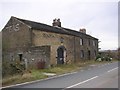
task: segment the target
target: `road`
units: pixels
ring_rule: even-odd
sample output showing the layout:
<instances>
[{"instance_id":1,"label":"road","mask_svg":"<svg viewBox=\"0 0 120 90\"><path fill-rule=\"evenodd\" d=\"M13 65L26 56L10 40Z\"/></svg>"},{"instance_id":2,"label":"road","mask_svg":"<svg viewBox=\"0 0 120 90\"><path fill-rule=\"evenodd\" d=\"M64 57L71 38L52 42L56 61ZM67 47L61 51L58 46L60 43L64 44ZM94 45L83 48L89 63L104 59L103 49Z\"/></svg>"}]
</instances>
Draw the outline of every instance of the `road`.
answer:
<instances>
[{"instance_id":1,"label":"road","mask_svg":"<svg viewBox=\"0 0 120 90\"><path fill-rule=\"evenodd\" d=\"M118 62L113 62L115 63L111 63L99 65L91 65L87 67L83 68L83 69L76 72L74 72L70 74L68 74L61 76L53 78L40 81L28 84L20 85L12 87L10 88L57 88L61 89L62 87L62 90L66 90L72 88L118 88L118 78L120 78L119 74L118 73Z\"/></svg>"}]
</instances>

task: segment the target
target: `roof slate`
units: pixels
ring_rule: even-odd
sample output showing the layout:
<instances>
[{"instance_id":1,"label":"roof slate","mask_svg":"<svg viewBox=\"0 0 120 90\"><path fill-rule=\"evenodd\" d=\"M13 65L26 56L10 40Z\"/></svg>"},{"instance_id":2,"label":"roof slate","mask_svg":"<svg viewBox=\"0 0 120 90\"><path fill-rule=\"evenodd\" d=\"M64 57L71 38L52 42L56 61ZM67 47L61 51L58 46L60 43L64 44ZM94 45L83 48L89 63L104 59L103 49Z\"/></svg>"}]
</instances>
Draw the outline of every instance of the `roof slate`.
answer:
<instances>
[{"instance_id":1,"label":"roof slate","mask_svg":"<svg viewBox=\"0 0 120 90\"><path fill-rule=\"evenodd\" d=\"M45 24L32 21L18 18L15 19L17 19L28 25L33 29L38 30L49 32L51 32L63 34L71 35L81 37L81 38L84 37L96 39L98 39L87 34L79 32L79 31L72 30L67 28L59 27L52 26Z\"/></svg>"}]
</instances>

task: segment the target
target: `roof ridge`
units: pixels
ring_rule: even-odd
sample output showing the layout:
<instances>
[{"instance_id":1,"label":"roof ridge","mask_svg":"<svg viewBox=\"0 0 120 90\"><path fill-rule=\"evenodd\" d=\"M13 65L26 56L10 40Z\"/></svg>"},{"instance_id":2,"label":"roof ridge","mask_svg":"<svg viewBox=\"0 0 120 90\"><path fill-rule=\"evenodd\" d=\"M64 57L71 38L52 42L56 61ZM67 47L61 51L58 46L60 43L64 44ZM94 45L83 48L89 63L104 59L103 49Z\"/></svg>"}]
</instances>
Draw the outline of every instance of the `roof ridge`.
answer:
<instances>
[{"instance_id":1,"label":"roof ridge","mask_svg":"<svg viewBox=\"0 0 120 90\"><path fill-rule=\"evenodd\" d=\"M26 22L24 21L35 23L44 25L50 27L60 29L62 29L54 26L53 26L43 23L30 20L18 18L17 17L13 17L23 22Z\"/></svg>"},{"instance_id":2,"label":"roof ridge","mask_svg":"<svg viewBox=\"0 0 120 90\"><path fill-rule=\"evenodd\" d=\"M48 25L40 22L38 22L26 19L23 19L15 17L17 19L23 21L27 21L36 23L41 24ZM50 26L49 24L48 26Z\"/></svg>"},{"instance_id":3,"label":"roof ridge","mask_svg":"<svg viewBox=\"0 0 120 90\"><path fill-rule=\"evenodd\" d=\"M93 37L90 35L83 33L82 33L78 31L74 30L68 28L60 27L59 28L54 26L49 25L39 22L29 20L25 19L18 18L13 16L10 16L17 19L30 26L32 26L30 27L38 30L43 30L49 32L54 32L59 33L72 35L77 36L83 35L91 37L95 39L98 39L94 37Z\"/></svg>"}]
</instances>

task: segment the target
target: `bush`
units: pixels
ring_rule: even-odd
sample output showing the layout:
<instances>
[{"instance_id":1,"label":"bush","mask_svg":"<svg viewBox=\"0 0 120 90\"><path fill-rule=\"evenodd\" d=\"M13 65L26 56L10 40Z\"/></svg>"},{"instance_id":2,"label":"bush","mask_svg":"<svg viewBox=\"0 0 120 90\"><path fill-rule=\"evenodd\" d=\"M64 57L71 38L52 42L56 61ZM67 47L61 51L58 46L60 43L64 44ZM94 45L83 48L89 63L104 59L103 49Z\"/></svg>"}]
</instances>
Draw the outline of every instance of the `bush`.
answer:
<instances>
[{"instance_id":1,"label":"bush","mask_svg":"<svg viewBox=\"0 0 120 90\"><path fill-rule=\"evenodd\" d=\"M12 75L17 74L23 74L23 73L25 69L25 65L22 63L17 61L11 62L7 61L3 61L2 66L2 75L3 77Z\"/></svg>"},{"instance_id":2,"label":"bush","mask_svg":"<svg viewBox=\"0 0 120 90\"><path fill-rule=\"evenodd\" d=\"M97 60L101 58L102 59L101 55L99 54L97 55L95 60Z\"/></svg>"}]
</instances>

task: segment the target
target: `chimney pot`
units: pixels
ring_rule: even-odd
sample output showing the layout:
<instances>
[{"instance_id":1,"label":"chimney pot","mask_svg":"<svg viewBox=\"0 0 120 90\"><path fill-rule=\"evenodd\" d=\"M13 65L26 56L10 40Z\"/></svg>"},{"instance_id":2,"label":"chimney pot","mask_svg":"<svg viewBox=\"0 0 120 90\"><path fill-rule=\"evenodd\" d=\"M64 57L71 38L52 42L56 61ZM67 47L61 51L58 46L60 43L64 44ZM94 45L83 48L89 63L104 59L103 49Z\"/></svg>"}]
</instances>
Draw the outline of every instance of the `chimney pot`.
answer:
<instances>
[{"instance_id":1,"label":"chimney pot","mask_svg":"<svg viewBox=\"0 0 120 90\"><path fill-rule=\"evenodd\" d=\"M86 30L87 29L83 28L79 30L81 32L86 34Z\"/></svg>"},{"instance_id":2,"label":"chimney pot","mask_svg":"<svg viewBox=\"0 0 120 90\"><path fill-rule=\"evenodd\" d=\"M53 21L52 25L55 26L61 27L61 24L60 19L53 19Z\"/></svg>"}]
</instances>

